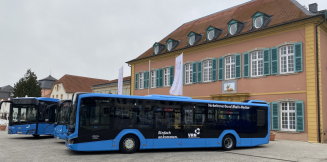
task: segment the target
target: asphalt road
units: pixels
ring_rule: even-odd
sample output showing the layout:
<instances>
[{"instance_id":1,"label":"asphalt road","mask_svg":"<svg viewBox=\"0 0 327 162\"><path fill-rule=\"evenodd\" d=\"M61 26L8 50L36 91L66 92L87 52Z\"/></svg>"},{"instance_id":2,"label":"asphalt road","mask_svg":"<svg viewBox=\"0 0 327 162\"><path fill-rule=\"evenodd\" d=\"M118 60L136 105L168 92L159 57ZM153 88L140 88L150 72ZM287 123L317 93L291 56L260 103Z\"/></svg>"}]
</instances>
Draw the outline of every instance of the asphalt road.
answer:
<instances>
[{"instance_id":1,"label":"asphalt road","mask_svg":"<svg viewBox=\"0 0 327 162\"><path fill-rule=\"evenodd\" d=\"M292 141L274 141L262 146L250 148L239 148L232 151L224 151L221 149L193 149L171 150L152 150L142 151L132 154L122 154L118 152L74 152L67 149L63 141L45 136L35 139L31 136L19 135L8 135L5 131L0 131L0 161L45 161L49 162L68 161L122 161L131 162L140 161L144 162L151 161L156 161L160 162L165 161L203 161L207 162L214 161L237 161L242 162L265 161L269 162L286 161L327 161L327 144L320 144Z\"/></svg>"}]
</instances>

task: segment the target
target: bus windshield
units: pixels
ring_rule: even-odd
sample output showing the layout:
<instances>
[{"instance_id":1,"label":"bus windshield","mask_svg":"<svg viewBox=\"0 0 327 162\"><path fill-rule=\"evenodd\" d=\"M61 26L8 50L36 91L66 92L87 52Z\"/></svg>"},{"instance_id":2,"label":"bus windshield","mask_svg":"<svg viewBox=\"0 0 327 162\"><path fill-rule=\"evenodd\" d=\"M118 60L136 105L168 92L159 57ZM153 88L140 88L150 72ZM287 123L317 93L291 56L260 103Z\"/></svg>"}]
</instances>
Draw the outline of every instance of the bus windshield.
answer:
<instances>
[{"instance_id":1,"label":"bus windshield","mask_svg":"<svg viewBox=\"0 0 327 162\"><path fill-rule=\"evenodd\" d=\"M69 119L71 107L71 103L70 101L66 101L61 104L60 105L57 112L57 124L62 125L70 124L69 123Z\"/></svg>"},{"instance_id":2,"label":"bus windshield","mask_svg":"<svg viewBox=\"0 0 327 162\"><path fill-rule=\"evenodd\" d=\"M35 123L37 120L37 109L36 105L19 105L13 104L12 109L10 116L10 123L14 125L18 124Z\"/></svg>"}]
</instances>

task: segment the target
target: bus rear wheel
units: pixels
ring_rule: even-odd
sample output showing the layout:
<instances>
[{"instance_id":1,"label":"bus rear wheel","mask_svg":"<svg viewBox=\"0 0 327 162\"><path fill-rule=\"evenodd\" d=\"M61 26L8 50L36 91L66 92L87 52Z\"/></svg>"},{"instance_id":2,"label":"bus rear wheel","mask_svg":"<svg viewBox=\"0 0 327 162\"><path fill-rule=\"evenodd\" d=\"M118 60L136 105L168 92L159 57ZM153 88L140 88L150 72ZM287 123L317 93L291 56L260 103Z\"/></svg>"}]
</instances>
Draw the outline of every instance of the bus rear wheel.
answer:
<instances>
[{"instance_id":1,"label":"bus rear wheel","mask_svg":"<svg viewBox=\"0 0 327 162\"><path fill-rule=\"evenodd\" d=\"M140 143L138 139L135 135L127 135L123 137L120 142L120 151L123 153L133 153L137 151L139 147Z\"/></svg>"},{"instance_id":2,"label":"bus rear wheel","mask_svg":"<svg viewBox=\"0 0 327 162\"><path fill-rule=\"evenodd\" d=\"M235 148L236 142L235 138L231 135L228 135L224 136L224 137L222 141L222 148L227 151L231 150Z\"/></svg>"}]
</instances>

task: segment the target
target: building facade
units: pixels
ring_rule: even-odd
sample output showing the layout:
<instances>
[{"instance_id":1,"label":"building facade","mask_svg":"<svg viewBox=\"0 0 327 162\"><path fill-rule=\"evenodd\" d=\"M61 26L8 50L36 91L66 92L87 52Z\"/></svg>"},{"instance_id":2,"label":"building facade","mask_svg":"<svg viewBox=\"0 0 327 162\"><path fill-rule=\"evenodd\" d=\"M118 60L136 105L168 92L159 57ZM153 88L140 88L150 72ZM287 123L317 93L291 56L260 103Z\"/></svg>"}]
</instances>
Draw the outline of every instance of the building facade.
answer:
<instances>
[{"instance_id":1,"label":"building facade","mask_svg":"<svg viewBox=\"0 0 327 162\"><path fill-rule=\"evenodd\" d=\"M231 101L258 100L266 100L271 106L271 130L276 133L276 139L287 139L314 142L327 142L327 101L323 99L327 92L327 76L322 74L326 73L327 49L324 45L327 40L327 27L325 11L317 11L317 4L309 5L310 11L294 0L254 0L198 19L184 24L160 41L156 43L148 50L133 60L128 62L131 66L131 82L133 86L131 90L132 95L162 94L168 95L173 79L175 58L183 53L184 61L184 76L183 95L199 99Z\"/></svg>"},{"instance_id":2,"label":"building facade","mask_svg":"<svg viewBox=\"0 0 327 162\"><path fill-rule=\"evenodd\" d=\"M103 84L93 85L92 87L92 91L95 93L114 94L118 94L118 79L114 80L112 80L108 82ZM131 87L130 81L131 77L129 76L123 78L123 90L122 94L125 95L130 95L130 91Z\"/></svg>"},{"instance_id":3,"label":"building facade","mask_svg":"<svg viewBox=\"0 0 327 162\"><path fill-rule=\"evenodd\" d=\"M45 78L38 81L40 85L41 89L41 96L44 97L50 97L52 88L54 84L57 80L58 79L56 79L50 75L49 76Z\"/></svg>"},{"instance_id":4,"label":"building facade","mask_svg":"<svg viewBox=\"0 0 327 162\"><path fill-rule=\"evenodd\" d=\"M57 81L55 83L53 86L50 97L52 98L63 99L72 99L73 94L76 92L92 92L92 90L91 88L93 85L107 83L108 81L109 80L98 79L86 77L70 75L65 74L67 75L65 75Z\"/></svg>"}]
</instances>

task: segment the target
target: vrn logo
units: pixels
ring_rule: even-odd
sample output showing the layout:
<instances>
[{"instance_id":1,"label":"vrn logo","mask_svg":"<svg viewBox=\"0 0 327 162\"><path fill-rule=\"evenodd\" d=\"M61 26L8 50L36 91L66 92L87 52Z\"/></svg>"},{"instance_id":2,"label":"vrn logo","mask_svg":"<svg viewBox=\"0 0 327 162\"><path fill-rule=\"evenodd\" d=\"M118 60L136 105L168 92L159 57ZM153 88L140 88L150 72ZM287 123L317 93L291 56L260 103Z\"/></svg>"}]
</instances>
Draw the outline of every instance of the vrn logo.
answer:
<instances>
[{"instance_id":1,"label":"vrn logo","mask_svg":"<svg viewBox=\"0 0 327 162\"><path fill-rule=\"evenodd\" d=\"M200 128L196 128L198 129L195 129L194 133L188 133L188 138L200 138L198 137L200 134Z\"/></svg>"}]
</instances>

